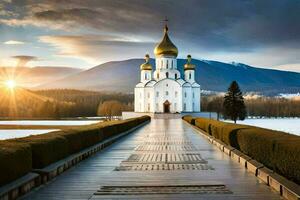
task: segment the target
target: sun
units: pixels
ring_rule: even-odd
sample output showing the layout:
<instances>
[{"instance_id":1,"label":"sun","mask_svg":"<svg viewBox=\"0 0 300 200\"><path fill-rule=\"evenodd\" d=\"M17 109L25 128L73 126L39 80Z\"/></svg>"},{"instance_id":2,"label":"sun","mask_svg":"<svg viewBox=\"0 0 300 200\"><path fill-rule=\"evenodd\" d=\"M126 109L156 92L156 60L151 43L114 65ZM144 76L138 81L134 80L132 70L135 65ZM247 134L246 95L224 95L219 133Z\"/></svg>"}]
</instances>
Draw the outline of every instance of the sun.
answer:
<instances>
[{"instance_id":1,"label":"sun","mask_svg":"<svg viewBox=\"0 0 300 200\"><path fill-rule=\"evenodd\" d=\"M13 80L7 80L5 83L6 87L10 89L14 89L16 86L16 82Z\"/></svg>"}]
</instances>

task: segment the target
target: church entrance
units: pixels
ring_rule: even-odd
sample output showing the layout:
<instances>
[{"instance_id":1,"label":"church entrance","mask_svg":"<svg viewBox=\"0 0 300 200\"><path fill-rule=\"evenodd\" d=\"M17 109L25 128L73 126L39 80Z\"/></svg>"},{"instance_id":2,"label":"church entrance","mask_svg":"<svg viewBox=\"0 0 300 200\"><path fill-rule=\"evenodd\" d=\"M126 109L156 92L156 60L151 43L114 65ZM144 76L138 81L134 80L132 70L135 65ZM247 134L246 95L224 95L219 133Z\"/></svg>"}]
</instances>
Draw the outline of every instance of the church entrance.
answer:
<instances>
[{"instance_id":1,"label":"church entrance","mask_svg":"<svg viewBox=\"0 0 300 200\"><path fill-rule=\"evenodd\" d=\"M164 112L165 113L170 113L170 103L167 99L163 104Z\"/></svg>"}]
</instances>

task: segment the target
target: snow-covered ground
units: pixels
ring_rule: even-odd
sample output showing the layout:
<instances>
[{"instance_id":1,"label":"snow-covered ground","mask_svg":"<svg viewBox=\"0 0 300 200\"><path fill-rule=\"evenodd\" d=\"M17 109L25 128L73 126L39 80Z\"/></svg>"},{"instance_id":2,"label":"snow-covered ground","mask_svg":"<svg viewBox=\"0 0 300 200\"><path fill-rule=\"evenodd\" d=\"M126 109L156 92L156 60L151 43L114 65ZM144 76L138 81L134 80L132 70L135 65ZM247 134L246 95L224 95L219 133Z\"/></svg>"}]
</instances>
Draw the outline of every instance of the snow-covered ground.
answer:
<instances>
[{"instance_id":1,"label":"snow-covered ground","mask_svg":"<svg viewBox=\"0 0 300 200\"><path fill-rule=\"evenodd\" d=\"M0 119L0 125L66 125L67 126L72 125L86 125L96 123L102 121L100 120L11 120L13 121L8 120L2 121Z\"/></svg>"},{"instance_id":2,"label":"snow-covered ground","mask_svg":"<svg viewBox=\"0 0 300 200\"><path fill-rule=\"evenodd\" d=\"M36 135L43 134L54 131L59 130L57 129L51 129L35 130L25 129L27 130L10 129L8 130L0 130L0 140L16 138L25 137L31 135Z\"/></svg>"},{"instance_id":3,"label":"snow-covered ground","mask_svg":"<svg viewBox=\"0 0 300 200\"><path fill-rule=\"evenodd\" d=\"M265 128L282 131L297 135L299 135L300 137L300 118L267 118L263 119L246 119L243 121L237 121L238 124L243 124L256 126L260 127ZM231 121L225 120L228 122L233 122Z\"/></svg>"}]
</instances>

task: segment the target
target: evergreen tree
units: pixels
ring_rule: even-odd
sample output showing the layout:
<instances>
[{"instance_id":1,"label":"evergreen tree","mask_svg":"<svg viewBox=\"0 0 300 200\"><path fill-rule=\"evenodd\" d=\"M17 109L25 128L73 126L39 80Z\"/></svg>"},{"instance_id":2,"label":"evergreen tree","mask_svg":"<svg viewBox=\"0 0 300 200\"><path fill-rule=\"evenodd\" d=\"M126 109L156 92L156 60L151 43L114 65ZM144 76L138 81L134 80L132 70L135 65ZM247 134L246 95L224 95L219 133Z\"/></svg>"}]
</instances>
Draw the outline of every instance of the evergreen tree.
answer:
<instances>
[{"instance_id":1,"label":"evergreen tree","mask_svg":"<svg viewBox=\"0 0 300 200\"><path fill-rule=\"evenodd\" d=\"M224 102L223 106L224 110L224 116L226 120L228 118L234 121L235 124L237 120L237 119L244 120L246 116L246 108L243 97L242 92L241 92L237 82L235 81L233 81L230 85L226 94L224 98Z\"/></svg>"}]
</instances>

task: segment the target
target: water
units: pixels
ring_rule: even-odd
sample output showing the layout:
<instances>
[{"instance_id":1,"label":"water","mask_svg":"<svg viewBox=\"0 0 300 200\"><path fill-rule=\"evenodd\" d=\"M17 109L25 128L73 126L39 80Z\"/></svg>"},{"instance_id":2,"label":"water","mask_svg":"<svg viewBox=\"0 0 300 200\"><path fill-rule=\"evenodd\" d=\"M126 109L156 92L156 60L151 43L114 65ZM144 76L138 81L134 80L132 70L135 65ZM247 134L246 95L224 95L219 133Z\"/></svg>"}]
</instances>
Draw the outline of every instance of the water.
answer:
<instances>
[{"instance_id":1,"label":"water","mask_svg":"<svg viewBox=\"0 0 300 200\"><path fill-rule=\"evenodd\" d=\"M246 119L243 121L237 121L238 124L243 124L255 126L269 129L281 131L286 132L300 136L300 118L269 118L265 119ZM225 120L228 122L232 122L233 121L229 121Z\"/></svg>"},{"instance_id":2,"label":"water","mask_svg":"<svg viewBox=\"0 0 300 200\"><path fill-rule=\"evenodd\" d=\"M44 134L50 132L60 130L58 129L45 129L41 130L35 129L34 130L28 129L24 130L26 129L19 130L21 129L9 129L7 130L0 130L0 140L8 139L17 138L25 137L31 135L35 135Z\"/></svg>"},{"instance_id":3,"label":"water","mask_svg":"<svg viewBox=\"0 0 300 200\"><path fill-rule=\"evenodd\" d=\"M86 125L100 122L102 120L15 120L9 121L11 120L6 120L4 121L0 120L0 125L61 125L59 126L67 125L65 126L74 125Z\"/></svg>"},{"instance_id":4,"label":"water","mask_svg":"<svg viewBox=\"0 0 300 200\"><path fill-rule=\"evenodd\" d=\"M52 126L57 125L62 126L83 125L87 125L95 123L101 122L101 120L10 120L12 121L8 120L1 121L0 119L0 125L47 125ZM51 126L50 129L14 129L0 130L0 140L15 138L25 137L30 135L34 135L43 134L53 131L60 130L58 129L51 129Z\"/></svg>"}]
</instances>

